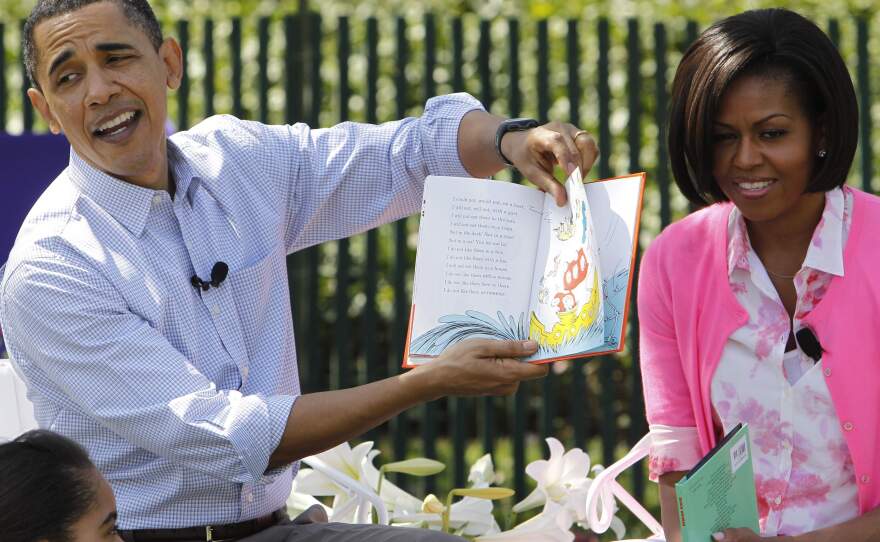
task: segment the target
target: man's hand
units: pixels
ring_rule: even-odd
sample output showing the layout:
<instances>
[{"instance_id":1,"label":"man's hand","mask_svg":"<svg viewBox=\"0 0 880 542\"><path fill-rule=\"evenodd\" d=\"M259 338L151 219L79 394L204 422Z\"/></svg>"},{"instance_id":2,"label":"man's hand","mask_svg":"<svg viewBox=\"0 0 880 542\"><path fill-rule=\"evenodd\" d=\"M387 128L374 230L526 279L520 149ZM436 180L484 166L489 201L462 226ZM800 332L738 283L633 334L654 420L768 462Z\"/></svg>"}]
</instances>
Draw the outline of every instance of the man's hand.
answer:
<instances>
[{"instance_id":1,"label":"man's hand","mask_svg":"<svg viewBox=\"0 0 880 542\"><path fill-rule=\"evenodd\" d=\"M516 359L535 353L537 346L534 342L483 340L476 339L462 342L448 349L436 359L407 373L352 388L306 394L299 397L291 411L281 442L270 459L269 468L277 467L330 448L342 442L356 437L407 408L448 395L504 395L514 393L520 381L545 376L548 371L547 365L533 365Z\"/></svg>"},{"instance_id":2,"label":"man's hand","mask_svg":"<svg viewBox=\"0 0 880 542\"><path fill-rule=\"evenodd\" d=\"M509 132L502 138L501 145L502 151L520 172L540 189L551 194L560 206L566 202L566 193L563 186L558 183L553 174L554 168L557 163L569 176L578 166L585 177L599 156L598 146L590 134L568 123L551 122L542 126L522 132Z\"/></svg>"},{"instance_id":3,"label":"man's hand","mask_svg":"<svg viewBox=\"0 0 880 542\"><path fill-rule=\"evenodd\" d=\"M566 203L566 193L563 186L554 178L554 168L558 164L568 176L579 166L584 177L598 158L598 147L592 136L587 132L567 123L553 122L526 131L505 133L501 141L501 150L520 172L540 189L551 194L559 206ZM459 127L458 149L461 161L467 171L474 177L484 177L493 175L505 166L495 149L495 134L503 118L476 109L463 117Z\"/></svg>"},{"instance_id":4,"label":"man's hand","mask_svg":"<svg viewBox=\"0 0 880 542\"><path fill-rule=\"evenodd\" d=\"M537 365L523 362L518 359L535 353L538 345L533 341L507 341L484 339L471 339L459 343L445 350L439 357L427 364L414 369L401 377L405 384L419 387L425 390L426 398L434 399L449 395L464 396L497 395L509 395L515 392L520 381L544 377L548 371L547 365Z\"/></svg>"}]
</instances>

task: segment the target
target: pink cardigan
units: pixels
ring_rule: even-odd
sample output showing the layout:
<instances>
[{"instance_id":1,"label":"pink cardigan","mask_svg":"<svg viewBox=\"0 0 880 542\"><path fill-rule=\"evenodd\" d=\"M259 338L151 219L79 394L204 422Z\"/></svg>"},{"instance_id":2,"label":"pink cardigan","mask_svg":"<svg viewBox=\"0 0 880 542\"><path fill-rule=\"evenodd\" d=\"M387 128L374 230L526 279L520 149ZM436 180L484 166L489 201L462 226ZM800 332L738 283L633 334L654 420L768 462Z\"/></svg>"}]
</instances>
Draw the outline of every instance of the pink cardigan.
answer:
<instances>
[{"instance_id":1,"label":"pink cardigan","mask_svg":"<svg viewBox=\"0 0 880 542\"><path fill-rule=\"evenodd\" d=\"M696 427L703 454L709 451L716 441L710 396L710 384L724 346L732 332L747 322L747 312L739 305L729 285L727 269L727 227L731 203L712 205L668 227L657 237L642 258L638 291L638 308L640 323L640 356L648 423L684 427ZM880 505L880 242L880 199L854 189L852 224L844 253L845 277L833 279L823 299L803 321L818 337L825 352L822 359L824 373L854 465L858 488L860 515Z\"/></svg>"}]
</instances>

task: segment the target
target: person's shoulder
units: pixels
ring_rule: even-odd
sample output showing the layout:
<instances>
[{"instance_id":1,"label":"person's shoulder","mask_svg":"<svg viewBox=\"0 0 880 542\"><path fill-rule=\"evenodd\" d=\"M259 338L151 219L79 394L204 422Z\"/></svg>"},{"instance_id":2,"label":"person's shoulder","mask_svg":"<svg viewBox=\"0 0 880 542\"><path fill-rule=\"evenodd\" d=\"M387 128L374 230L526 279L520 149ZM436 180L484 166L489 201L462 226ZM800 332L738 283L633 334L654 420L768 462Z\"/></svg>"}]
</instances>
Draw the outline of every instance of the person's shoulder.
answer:
<instances>
[{"instance_id":1,"label":"person's shoulder","mask_svg":"<svg viewBox=\"0 0 880 542\"><path fill-rule=\"evenodd\" d=\"M687 252L692 252L703 247L713 247L720 228L726 228L729 215L733 205L729 203L717 203L694 212L666 227L652 242L651 246L655 251L660 247L667 251L674 250L681 250Z\"/></svg>"},{"instance_id":2,"label":"person's shoulder","mask_svg":"<svg viewBox=\"0 0 880 542\"><path fill-rule=\"evenodd\" d=\"M272 132L269 126L255 121L244 120L228 114L222 114L208 117L189 129L172 134L169 139L177 145L183 147L196 147L200 146L214 148L257 148Z\"/></svg>"},{"instance_id":3,"label":"person's shoulder","mask_svg":"<svg viewBox=\"0 0 880 542\"><path fill-rule=\"evenodd\" d=\"M61 246L67 244L64 240L72 221L76 220L79 215L79 207L81 192L69 178L66 169L50 184L33 205L22 223L8 258L7 271L15 262L35 256L40 256L63 250Z\"/></svg>"}]
</instances>

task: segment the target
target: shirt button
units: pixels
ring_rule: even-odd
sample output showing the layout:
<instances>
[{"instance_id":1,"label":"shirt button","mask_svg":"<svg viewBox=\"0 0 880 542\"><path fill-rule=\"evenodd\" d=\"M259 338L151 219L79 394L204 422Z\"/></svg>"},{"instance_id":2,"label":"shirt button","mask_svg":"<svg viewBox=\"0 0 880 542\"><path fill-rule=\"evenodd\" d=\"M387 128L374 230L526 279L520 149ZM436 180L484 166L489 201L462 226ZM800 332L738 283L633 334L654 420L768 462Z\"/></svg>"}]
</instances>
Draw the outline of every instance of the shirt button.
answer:
<instances>
[{"instance_id":1,"label":"shirt button","mask_svg":"<svg viewBox=\"0 0 880 542\"><path fill-rule=\"evenodd\" d=\"M247 378L249 373L249 369L248 367L244 367L241 371L242 376L246 379Z\"/></svg>"},{"instance_id":2,"label":"shirt button","mask_svg":"<svg viewBox=\"0 0 880 542\"><path fill-rule=\"evenodd\" d=\"M220 310L219 306L215 304L216 305L213 305L211 309L211 313L213 316L217 316L220 314Z\"/></svg>"},{"instance_id":3,"label":"shirt button","mask_svg":"<svg viewBox=\"0 0 880 542\"><path fill-rule=\"evenodd\" d=\"M248 493L246 496L246 499L248 503L253 503L254 499L254 497L252 493Z\"/></svg>"},{"instance_id":4,"label":"shirt button","mask_svg":"<svg viewBox=\"0 0 880 542\"><path fill-rule=\"evenodd\" d=\"M860 476L860 481L861 483L866 484L870 483L871 478L870 477L869 475L865 474L864 474Z\"/></svg>"},{"instance_id":5,"label":"shirt button","mask_svg":"<svg viewBox=\"0 0 880 542\"><path fill-rule=\"evenodd\" d=\"M843 429L846 431L851 431L854 429L854 425L850 422L845 422L843 425Z\"/></svg>"},{"instance_id":6,"label":"shirt button","mask_svg":"<svg viewBox=\"0 0 880 542\"><path fill-rule=\"evenodd\" d=\"M161 201L161 195L159 194L157 194L153 196L152 201L152 203L155 207L155 205L159 205Z\"/></svg>"},{"instance_id":7,"label":"shirt button","mask_svg":"<svg viewBox=\"0 0 880 542\"><path fill-rule=\"evenodd\" d=\"M823 372L826 377L830 377L832 373L832 372L831 368L828 368L826 367Z\"/></svg>"},{"instance_id":8,"label":"shirt button","mask_svg":"<svg viewBox=\"0 0 880 542\"><path fill-rule=\"evenodd\" d=\"M773 501L776 506L780 505L782 500L781 496L776 496L778 497L775 497L774 501Z\"/></svg>"}]
</instances>

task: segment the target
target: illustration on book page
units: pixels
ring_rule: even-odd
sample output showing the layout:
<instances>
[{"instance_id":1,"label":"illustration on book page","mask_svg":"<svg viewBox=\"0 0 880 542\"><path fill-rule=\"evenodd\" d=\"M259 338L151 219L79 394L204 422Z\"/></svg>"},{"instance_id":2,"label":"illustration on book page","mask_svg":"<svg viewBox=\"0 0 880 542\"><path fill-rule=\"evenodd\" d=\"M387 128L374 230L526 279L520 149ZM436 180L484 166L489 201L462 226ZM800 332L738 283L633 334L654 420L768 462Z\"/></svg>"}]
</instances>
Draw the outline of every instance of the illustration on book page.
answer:
<instances>
[{"instance_id":1,"label":"illustration on book page","mask_svg":"<svg viewBox=\"0 0 880 542\"><path fill-rule=\"evenodd\" d=\"M544 209L542 229L552 231L550 235L540 234L537 261L546 263L536 266L530 301L529 336L539 344L538 357L561 356L587 351L605 343L601 269L590 208L579 172L575 172L566 183L569 205L559 208L549 199Z\"/></svg>"}]
</instances>

